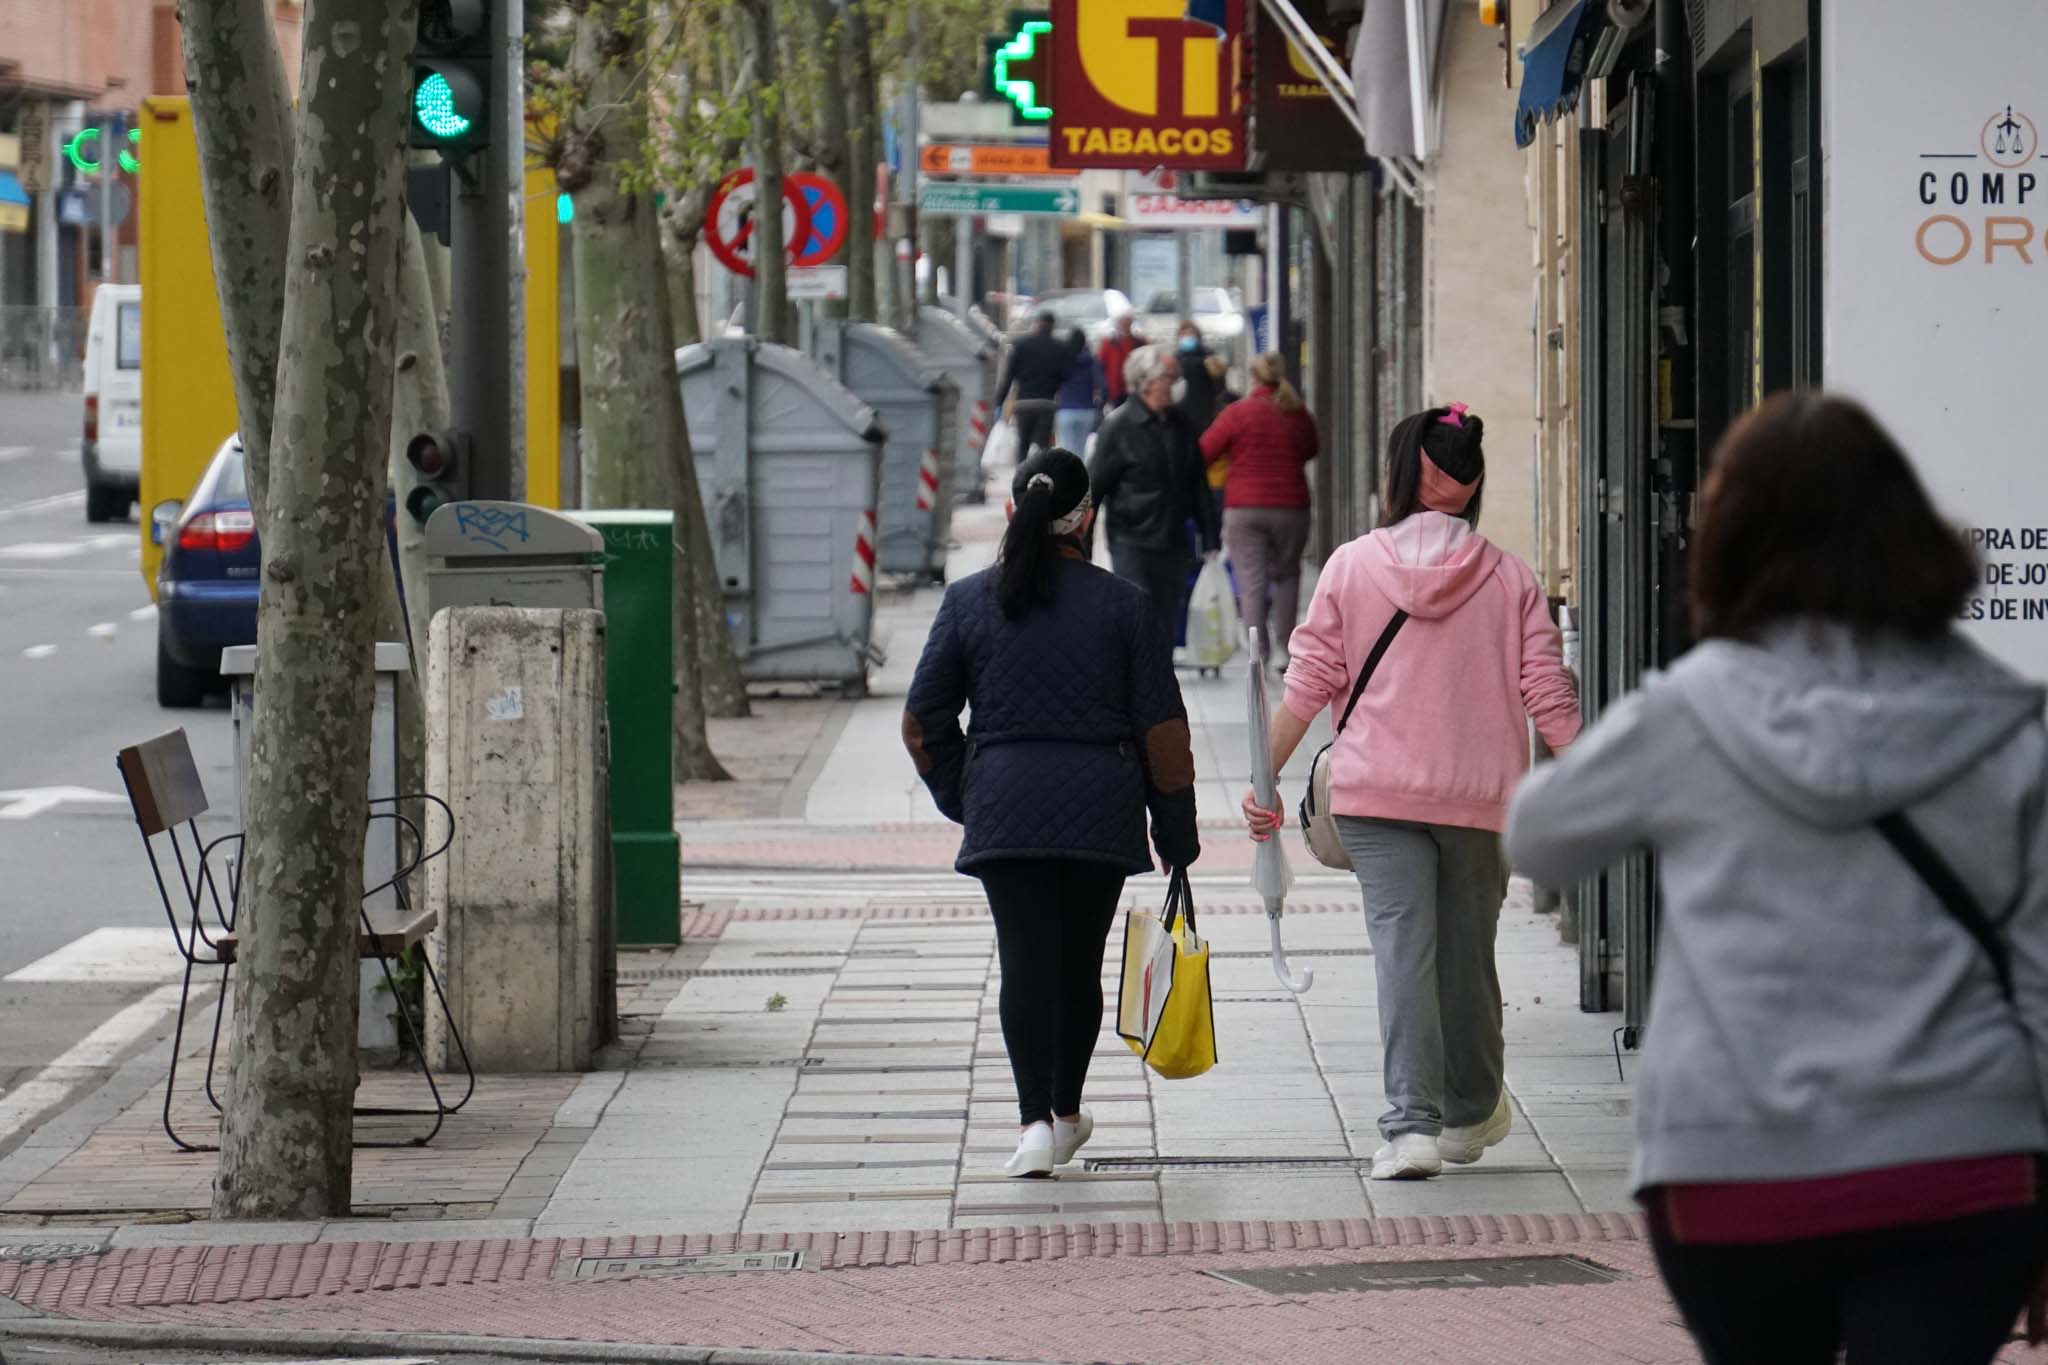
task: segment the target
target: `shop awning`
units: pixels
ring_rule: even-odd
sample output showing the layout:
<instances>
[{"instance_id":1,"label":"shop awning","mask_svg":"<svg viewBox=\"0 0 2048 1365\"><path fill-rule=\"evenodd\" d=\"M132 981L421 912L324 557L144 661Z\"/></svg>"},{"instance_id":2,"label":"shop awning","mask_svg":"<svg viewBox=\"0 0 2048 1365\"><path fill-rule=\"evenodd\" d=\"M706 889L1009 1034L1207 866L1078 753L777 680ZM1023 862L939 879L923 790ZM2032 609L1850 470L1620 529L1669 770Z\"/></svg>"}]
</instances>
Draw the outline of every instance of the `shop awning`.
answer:
<instances>
[{"instance_id":1,"label":"shop awning","mask_svg":"<svg viewBox=\"0 0 2048 1365\"><path fill-rule=\"evenodd\" d=\"M0 169L0 205L10 205L26 208L32 204L32 198L22 186L15 172L5 169Z\"/></svg>"},{"instance_id":2,"label":"shop awning","mask_svg":"<svg viewBox=\"0 0 2048 1365\"><path fill-rule=\"evenodd\" d=\"M1440 96L1437 67L1445 21L1446 0L1369 0L1365 7L1353 51L1351 76L1368 153L1383 160L1405 157L1427 162L1436 150Z\"/></svg>"},{"instance_id":3,"label":"shop awning","mask_svg":"<svg viewBox=\"0 0 2048 1365\"><path fill-rule=\"evenodd\" d=\"M1517 147L1527 147L1534 142L1538 125L1576 107L1589 56L1603 23L1601 6L1585 0L1561 0L1538 17L1522 50L1522 81L1513 125Z\"/></svg>"}]
</instances>

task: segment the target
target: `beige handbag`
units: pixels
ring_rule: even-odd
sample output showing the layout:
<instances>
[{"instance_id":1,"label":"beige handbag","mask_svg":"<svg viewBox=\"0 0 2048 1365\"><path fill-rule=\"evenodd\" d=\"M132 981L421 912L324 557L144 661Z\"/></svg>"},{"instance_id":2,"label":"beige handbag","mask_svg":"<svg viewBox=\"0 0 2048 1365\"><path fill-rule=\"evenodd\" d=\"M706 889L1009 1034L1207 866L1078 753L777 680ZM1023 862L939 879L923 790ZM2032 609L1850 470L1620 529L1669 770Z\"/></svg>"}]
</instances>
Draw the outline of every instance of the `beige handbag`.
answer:
<instances>
[{"instance_id":1,"label":"beige handbag","mask_svg":"<svg viewBox=\"0 0 2048 1365\"><path fill-rule=\"evenodd\" d=\"M1375 643L1361 669L1331 741L1318 752L1312 762L1308 784L1298 808L1298 814L1306 845L1318 862L1333 869L1350 870L1353 864L1339 837L1335 816L1330 807L1331 755L1337 736L1341 736L1367 684L1399 630L1408 618L1408 612L1397 610Z\"/></svg>"}]
</instances>

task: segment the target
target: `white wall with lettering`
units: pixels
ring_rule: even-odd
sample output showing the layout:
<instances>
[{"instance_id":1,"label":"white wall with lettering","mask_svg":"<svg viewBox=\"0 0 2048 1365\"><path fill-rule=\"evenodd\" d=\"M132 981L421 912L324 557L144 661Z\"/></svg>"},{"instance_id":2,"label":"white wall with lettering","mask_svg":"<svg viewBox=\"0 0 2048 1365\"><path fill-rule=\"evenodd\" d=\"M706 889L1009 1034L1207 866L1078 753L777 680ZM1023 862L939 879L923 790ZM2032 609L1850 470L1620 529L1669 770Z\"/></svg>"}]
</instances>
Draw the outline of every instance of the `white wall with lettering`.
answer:
<instances>
[{"instance_id":1,"label":"white wall with lettering","mask_svg":"<svg viewBox=\"0 0 2048 1365\"><path fill-rule=\"evenodd\" d=\"M1899 438L1940 506L1979 538L1987 577L1966 612L1965 630L2000 657L2035 678L2048 678L2048 150L2038 141L2048 126L2048 5L2036 0L1973 0L1968 6L1930 5L1921 0L1824 0L1823 77L1825 384L1864 401Z\"/></svg>"}]
</instances>

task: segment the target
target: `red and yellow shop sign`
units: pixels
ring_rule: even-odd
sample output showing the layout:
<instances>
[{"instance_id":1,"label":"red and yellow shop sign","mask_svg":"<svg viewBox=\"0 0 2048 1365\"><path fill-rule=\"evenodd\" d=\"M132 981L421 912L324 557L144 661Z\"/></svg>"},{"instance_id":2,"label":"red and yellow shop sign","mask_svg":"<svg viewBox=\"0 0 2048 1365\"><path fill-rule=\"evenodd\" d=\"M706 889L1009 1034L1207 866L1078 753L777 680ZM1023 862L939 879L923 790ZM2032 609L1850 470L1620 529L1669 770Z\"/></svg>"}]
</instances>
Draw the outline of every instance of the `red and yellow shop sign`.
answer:
<instances>
[{"instance_id":1,"label":"red and yellow shop sign","mask_svg":"<svg viewBox=\"0 0 2048 1365\"><path fill-rule=\"evenodd\" d=\"M1240 169L1245 165L1246 123L1243 97L1245 0L1052 0L1053 100L1050 158L1053 166L1138 169Z\"/></svg>"}]
</instances>

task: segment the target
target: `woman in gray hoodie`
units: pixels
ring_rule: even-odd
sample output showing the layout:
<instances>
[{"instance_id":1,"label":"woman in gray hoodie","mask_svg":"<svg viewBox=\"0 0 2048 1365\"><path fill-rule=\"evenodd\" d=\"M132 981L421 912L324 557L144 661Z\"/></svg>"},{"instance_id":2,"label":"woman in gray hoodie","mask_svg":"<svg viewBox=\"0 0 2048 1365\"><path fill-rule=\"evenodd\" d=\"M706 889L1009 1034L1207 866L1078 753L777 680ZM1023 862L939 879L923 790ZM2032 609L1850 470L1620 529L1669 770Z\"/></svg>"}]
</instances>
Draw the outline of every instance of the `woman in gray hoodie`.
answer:
<instances>
[{"instance_id":1,"label":"woman in gray hoodie","mask_svg":"<svg viewBox=\"0 0 2048 1365\"><path fill-rule=\"evenodd\" d=\"M1661 1271L1710 1362L1848 1361L1987 1362L1999 1351L2048 1260L2037 1170L2048 1143L2042 1044L2048 1040L2048 745L2041 689L1990 658L1953 627L1981 592L1970 546L1939 518L1900 449L1860 406L1831 396L1781 394L1738 423L1718 448L1706 486L1689 591L1699 646L1615 707L1565 755L1521 784L1504 835L1511 864L1540 884L1561 888L1638 849L1655 852L1663 897L1657 971L1636 1093L1635 1190L1648 1209Z\"/></svg>"}]
</instances>

